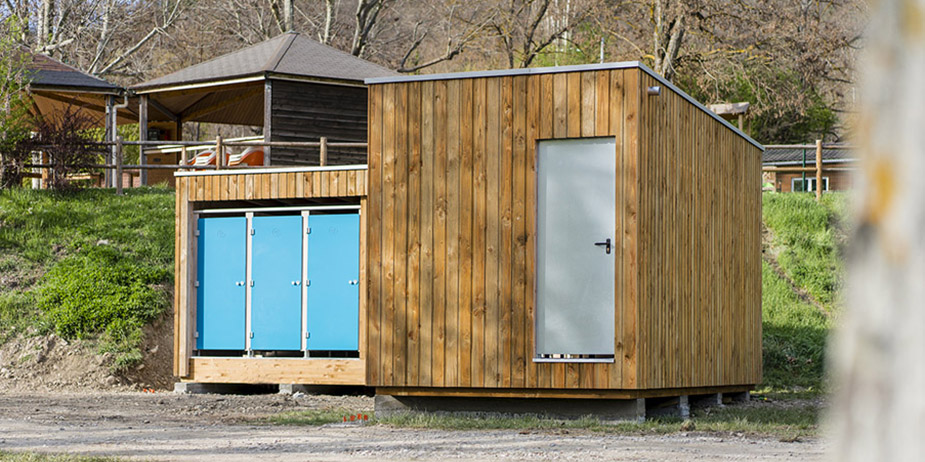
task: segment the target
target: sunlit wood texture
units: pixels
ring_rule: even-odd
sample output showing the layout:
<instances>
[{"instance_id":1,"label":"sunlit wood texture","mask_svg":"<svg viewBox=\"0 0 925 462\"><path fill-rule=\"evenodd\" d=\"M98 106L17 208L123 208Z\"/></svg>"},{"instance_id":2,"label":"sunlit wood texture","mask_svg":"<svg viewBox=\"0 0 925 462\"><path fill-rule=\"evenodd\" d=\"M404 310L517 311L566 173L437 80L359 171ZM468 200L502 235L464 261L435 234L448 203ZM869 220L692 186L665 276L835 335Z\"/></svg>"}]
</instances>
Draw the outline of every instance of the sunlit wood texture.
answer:
<instances>
[{"instance_id":1,"label":"sunlit wood texture","mask_svg":"<svg viewBox=\"0 0 925 462\"><path fill-rule=\"evenodd\" d=\"M360 249L361 295L366 293L365 282L372 279L366 277L366 240L365 231L369 229L366 197L367 187L367 171L363 169L339 170L322 170L314 167L271 172L255 173L242 170L224 172L220 174L206 174L176 177L175 305L174 373L185 380L216 381L215 374L222 373L226 383L252 383L254 371L265 370L269 377L279 373L279 364L291 364L286 362L270 364L266 362L247 366L248 375L236 376L233 368L221 373L222 361L199 362L200 377L194 375L197 369L191 369L191 356L194 344L195 300L195 263L196 247L194 210L203 207L252 207L251 201L282 201L277 205L286 205L312 199L341 199L361 204L361 224ZM344 378L327 378L335 372L316 374L301 366L297 372L285 373L280 377L305 377L303 383L341 384ZM366 297L360 296L360 320L366 317ZM366 358L365 342L360 342L360 361ZM370 324L361 322L360 334L363 339ZM364 383L353 379L358 376L354 368L351 373L351 383L359 385ZM205 375L204 364L210 364L209 373ZM323 367L319 361L317 367Z\"/></svg>"},{"instance_id":2,"label":"sunlit wood texture","mask_svg":"<svg viewBox=\"0 0 925 462\"><path fill-rule=\"evenodd\" d=\"M746 140L724 126L674 92L663 87L660 96L642 95L640 110L639 224L638 387L643 389L721 385L755 384L761 381L761 296L760 235L761 204L760 189L760 151ZM660 85L656 79L642 73L640 89Z\"/></svg>"},{"instance_id":3,"label":"sunlit wood texture","mask_svg":"<svg viewBox=\"0 0 925 462\"><path fill-rule=\"evenodd\" d=\"M645 89L656 82L637 68L625 69L378 84L370 86L369 139L370 211L369 230L370 303L368 381L373 386L500 389L640 389L748 385L760 382L760 150L666 87L659 96L648 96ZM617 229L615 297L615 363L534 363L536 188L536 143L540 139L615 136L617 163Z\"/></svg>"}]
</instances>

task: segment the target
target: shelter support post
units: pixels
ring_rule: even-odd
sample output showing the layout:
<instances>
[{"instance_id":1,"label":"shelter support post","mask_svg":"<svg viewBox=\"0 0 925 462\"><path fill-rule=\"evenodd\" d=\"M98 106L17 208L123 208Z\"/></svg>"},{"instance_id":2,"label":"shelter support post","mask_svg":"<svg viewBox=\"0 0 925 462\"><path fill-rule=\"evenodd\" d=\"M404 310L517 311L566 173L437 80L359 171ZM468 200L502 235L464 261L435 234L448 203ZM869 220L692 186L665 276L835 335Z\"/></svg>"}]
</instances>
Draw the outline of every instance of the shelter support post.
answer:
<instances>
[{"instance_id":1,"label":"shelter support post","mask_svg":"<svg viewBox=\"0 0 925 462\"><path fill-rule=\"evenodd\" d=\"M320 151L319 162L320 166L326 166L327 164L328 144L327 137L320 137Z\"/></svg>"},{"instance_id":2,"label":"shelter support post","mask_svg":"<svg viewBox=\"0 0 925 462\"><path fill-rule=\"evenodd\" d=\"M264 142L272 142L272 80L265 80L264 97L264 121L263 132ZM271 154L272 148L269 146L264 146L264 166L271 166Z\"/></svg>"},{"instance_id":3,"label":"shelter support post","mask_svg":"<svg viewBox=\"0 0 925 462\"><path fill-rule=\"evenodd\" d=\"M114 96L108 95L105 99L105 130L104 138L108 141L114 141L116 136L116 128L113 122L115 118L112 115L114 103ZM113 172L109 169L104 169L104 185L107 187L113 187L114 185ZM109 164L114 157L115 147L112 147L106 155L105 163Z\"/></svg>"},{"instance_id":4,"label":"shelter support post","mask_svg":"<svg viewBox=\"0 0 925 462\"><path fill-rule=\"evenodd\" d=\"M822 140L816 140L816 197L817 202L821 202L823 186L822 172Z\"/></svg>"},{"instance_id":5,"label":"shelter support post","mask_svg":"<svg viewBox=\"0 0 925 462\"><path fill-rule=\"evenodd\" d=\"M116 187L116 192L118 196L123 194L123 155L123 139L121 136L117 136L116 141L116 150L115 161L116 167L115 171Z\"/></svg>"},{"instance_id":6,"label":"shelter support post","mask_svg":"<svg viewBox=\"0 0 925 462\"><path fill-rule=\"evenodd\" d=\"M139 102L139 141L143 142L148 141L148 95L141 95ZM139 147L139 164L143 166L147 164L143 145ZM147 169L143 168L140 171L140 185L147 185ZM121 178L119 180L121 183Z\"/></svg>"},{"instance_id":7,"label":"shelter support post","mask_svg":"<svg viewBox=\"0 0 925 462\"><path fill-rule=\"evenodd\" d=\"M223 143L222 136L218 135L216 139L216 145L215 149L216 157L216 169L222 169L224 160Z\"/></svg>"}]
</instances>

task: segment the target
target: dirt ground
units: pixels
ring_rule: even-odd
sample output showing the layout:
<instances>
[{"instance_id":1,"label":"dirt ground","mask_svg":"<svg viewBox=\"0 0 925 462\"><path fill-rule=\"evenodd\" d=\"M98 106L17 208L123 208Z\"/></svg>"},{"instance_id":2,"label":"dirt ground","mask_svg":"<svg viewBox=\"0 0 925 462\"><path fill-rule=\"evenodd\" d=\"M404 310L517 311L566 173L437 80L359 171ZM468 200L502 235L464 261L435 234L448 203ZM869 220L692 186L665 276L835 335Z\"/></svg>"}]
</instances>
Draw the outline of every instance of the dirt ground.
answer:
<instances>
[{"instance_id":1,"label":"dirt ground","mask_svg":"<svg viewBox=\"0 0 925 462\"><path fill-rule=\"evenodd\" d=\"M789 443L775 439L692 433L644 436L614 436L582 431L519 431L515 430L459 431L403 429L380 425L276 426L262 423L262 417L286 411L319 408L340 408L358 412L371 411L373 399L361 396L287 395L185 395L169 393L109 392L67 393L0 393L0 450L118 456L148 460L191 461L276 461L301 460L325 461L362 460L629 460L655 461L722 460L822 460L826 444L818 440Z\"/></svg>"},{"instance_id":2,"label":"dirt ground","mask_svg":"<svg viewBox=\"0 0 925 462\"><path fill-rule=\"evenodd\" d=\"M172 374L172 337L173 321L172 316L166 315L144 327L144 338L141 348L143 355L142 363L128 371L121 373L111 373L109 366L111 355L98 353L98 343L94 340L66 340L52 333L44 335L22 334L0 345L0 390L7 393L21 391L63 392L88 391L127 391L151 388L163 391L172 390L174 381Z\"/></svg>"}]
</instances>

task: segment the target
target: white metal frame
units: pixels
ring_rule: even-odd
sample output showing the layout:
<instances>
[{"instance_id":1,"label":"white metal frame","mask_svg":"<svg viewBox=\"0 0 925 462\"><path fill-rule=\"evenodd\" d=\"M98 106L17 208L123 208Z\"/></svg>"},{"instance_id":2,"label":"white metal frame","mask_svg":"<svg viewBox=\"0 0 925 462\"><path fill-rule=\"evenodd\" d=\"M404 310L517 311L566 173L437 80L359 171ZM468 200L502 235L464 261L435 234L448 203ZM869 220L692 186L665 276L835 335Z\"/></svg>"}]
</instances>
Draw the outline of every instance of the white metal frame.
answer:
<instances>
[{"instance_id":1,"label":"white metal frame","mask_svg":"<svg viewBox=\"0 0 925 462\"><path fill-rule=\"evenodd\" d=\"M302 267L301 265L302 277L301 306L301 349L306 357L307 355L307 341L308 331L307 327L308 303L307 294L309 282L308 277L308 236L310 232L309 222L310 212L308 209L301 212L302 222Z\"/></svg>"},{"instance_id":2,"label":"white metal frame","mask_svg":"<svg viewBox=\"0 0 925 462\"><path fill-rule=\"evenodd\" d=\"M806 179L811 189L801 188L800 192L813 192L817 189L815 189L816 176L809 177L809 175ZM796 186L795 188L796 181L800 181L802 186L802 177L797 176L791 179L791 191L797 191ZM829 176L823 176L823 191L829 191Z\"/></svg>"},{"instance_id":3,"label":"white metal frame","mask_svg":"<svg viewBox=\"0 0 925 462\"><path fill-rule=\"evenodd\" d=\"M196 251L199 236L198 221L201 215L227 214L244 215L246 219L245 293L245 354L250 357L254 355L251 345L252 326L251 321L251 305L253 281L252 272L253 234L253 219L255 213L268 212L300 212L302 219L302 291L301 298L302 308L301 323L302 329L301 349L307 356L307 310L308 306L307 291L310 282L308 278L308 236L310 232L309 217L312 211L347 211L354 210L361 214L361 205L319 205L313 206L267 207L208 209L192 211L192 223L196 224L191 227L193 236L190 240L190 258L188 271L198 271L198 255ZM198 327L196 323L196 313L199 309L196 294L197 287L191 288L191 294L189 303L194 309L190 311L190 328L194 334L194 341L198 334ZM194 345L191 357L197 356ZM198 281L198 273L193 280Z\"/></svg>"},{"instance_id":4,"label":"white metal frame","mask_svg":"<svg viewBox=\"0 0 925 462\"><path fill-rule=\"evenodd\" d=\"M251 300L252 290L254 282L252 276L252 262L253 240L254 231L253 224L253 212L249 212L245 214L247 223L245 275L245 350L249 356L253 354L251 346L251 342L253 335L251 319L251 313L252 305Z\"/></svg>"}]
</instances>

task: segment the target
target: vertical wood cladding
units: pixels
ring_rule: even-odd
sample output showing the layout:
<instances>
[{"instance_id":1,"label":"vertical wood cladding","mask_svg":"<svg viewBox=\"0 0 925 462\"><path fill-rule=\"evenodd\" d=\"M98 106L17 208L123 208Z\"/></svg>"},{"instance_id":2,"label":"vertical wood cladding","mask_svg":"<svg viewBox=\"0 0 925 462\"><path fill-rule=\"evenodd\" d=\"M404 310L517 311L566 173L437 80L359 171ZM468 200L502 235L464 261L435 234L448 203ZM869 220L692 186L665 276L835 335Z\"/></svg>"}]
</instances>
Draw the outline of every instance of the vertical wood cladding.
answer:
<instances>
[{"instance_id":1,"label":"vertical wood cladding","mask_svg":"<svg viewBox=\"0 0 925 462\"><path fill-rule=\"evenodd\" d=\"M318 141L320 137L327 137L330 142L365 142L367 138L367 89L359 87L326 85L282 80L273 80L272 92L271 141L288 141L295 142ZM319 165L319 150L306 148L273 148L271 156L273 165ZM366 150L362 148L329 148L328 155L328 165L366 164Z\"/></svg>"},{"instance_id":2,"label":"vertical wood cladding","mask_svg":"<svg viewBox=\"0 0 925 462\"><path fill-rule=\"evenodd\" d=\"M660 96L647 96L645 88L657 82L637 68L623 69L378 84L371 86L369 98L368 343L367 381L370 386L403 387L554 389L645 389L756 384L760 381L760 150L666 87ZM536 144L539 139L614 136L617 163L615 274L615 363L534 363L536 192Z\"/></svg>"}]
</instances>

